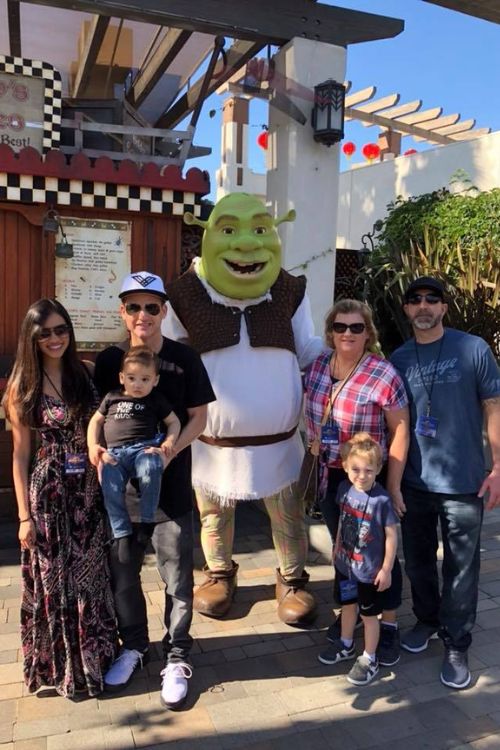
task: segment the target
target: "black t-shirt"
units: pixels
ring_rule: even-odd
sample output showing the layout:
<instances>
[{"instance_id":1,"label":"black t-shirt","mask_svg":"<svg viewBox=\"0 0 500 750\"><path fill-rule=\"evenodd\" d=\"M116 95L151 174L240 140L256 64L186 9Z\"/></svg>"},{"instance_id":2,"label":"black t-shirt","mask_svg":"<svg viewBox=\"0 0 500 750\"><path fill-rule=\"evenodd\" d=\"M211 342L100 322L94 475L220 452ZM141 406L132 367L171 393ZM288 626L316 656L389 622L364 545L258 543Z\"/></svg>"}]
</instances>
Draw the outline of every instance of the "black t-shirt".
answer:
<instances>
[{"instance_id":1,"label":"black t-shirt","mask_svg":"<svg viewBox=\"0 0 500 750\"><path fill-rule=\"evenodd\" d=\"M107 447L113 448L153 439L162 429L161 423L172 411L172 407L162 394L155 388L147 396L140 398L125 395L122 390L110 391L105 397L101 403L98 410L105 417L104 432Z\"/></svg>"},{"instance_id":2,"label":"black t-shirt","mask_svg":"<svg viewBox=\"0 0 500 750\"><path fill-rule=\"evenodd\" d=\"M204 405L216 399L208 375L200 357L192 348L182 343L163 338L163 346L158 355L161 361L160 378L157 388L171 404L183 427L188 423L188 409ZM175 518L184 514L192 509L191 463L191 451L189 446L171 461L164 473L159 504L164 513L170 518ZM119 387L119 374L124 351L128 349L128 342L120 346L110 346L97 356L95 369L94 380L98 391L101 396Z\"/></svg>"}]
</instances>

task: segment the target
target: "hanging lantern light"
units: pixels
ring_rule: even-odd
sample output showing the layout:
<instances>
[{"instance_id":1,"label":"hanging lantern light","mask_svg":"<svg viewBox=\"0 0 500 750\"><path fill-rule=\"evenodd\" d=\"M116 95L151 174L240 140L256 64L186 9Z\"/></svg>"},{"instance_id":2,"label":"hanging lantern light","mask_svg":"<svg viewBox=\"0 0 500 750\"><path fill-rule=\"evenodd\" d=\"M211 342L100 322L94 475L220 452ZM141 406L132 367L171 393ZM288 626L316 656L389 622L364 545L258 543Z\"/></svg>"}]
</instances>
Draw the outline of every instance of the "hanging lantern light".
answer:
<instances>
[{"instance_id":1,"label":"hanging lantern light","mask_svg":"<svg viewBox=\"0 0 500 750\"><path fill-rule=\"evenodd\" d=\"M269 131L265 130L258 135L257 139L257 143L263 150L267 150L268 148L268 132Z\"/></svg>"},{"instance_id":2,"label":"hanging lantern light","mask_svg":"<svg viewBox=\"0 0 500 750\"><path fill-rule=\"evenodd\" d=\"M311 116L312 125L314 133L314 140L327 146L330 146L342 140L344 133L344 117L345 95L346 90L344 85L332 79L329 79L314 87L314 104Z\"/></svg>"},{"instance_id":3,"label":"hanging lantern light","mask_svg":"<svg viewBox=\"0 0 500 750\"><path fill-rule=\"evenodd\" d=\"M408 156L417 153L417 150L413 148L409 148L411 149L406 150L403 155Z\"/></svg>"},{"instance_id":4,"label":"hanging lantern light","mask_svg":"<svg viewBox=\"0 0 500 750\"><path fill-rule=\"evenodd\" d=\"M369 143L364 145L362 151L363 155L367 161L372 162L380 156L380 148L377 144L373 143Z\"/></svg>"},{"instance_id":5,"label":"hanging lantern light","mask_svg":"<svg viewBox=\"0 0 500 750\"><path fill-rule=\"evenodd\" d=\"M342 150L347 159L350 159L355 152L356 150L356 145L352 142L348 142L344 143L342 147Z\"/></svg>"}]
</instances>

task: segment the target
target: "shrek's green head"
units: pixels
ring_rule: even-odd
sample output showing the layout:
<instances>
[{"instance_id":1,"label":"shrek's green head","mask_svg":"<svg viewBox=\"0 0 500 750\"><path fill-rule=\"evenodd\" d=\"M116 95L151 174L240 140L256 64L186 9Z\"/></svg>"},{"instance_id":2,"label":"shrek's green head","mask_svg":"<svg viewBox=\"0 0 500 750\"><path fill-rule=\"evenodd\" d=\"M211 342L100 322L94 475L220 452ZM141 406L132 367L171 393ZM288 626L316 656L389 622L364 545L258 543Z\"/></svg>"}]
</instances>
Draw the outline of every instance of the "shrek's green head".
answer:
<instances>
[{"instance_id":1,"label":"shrek's green head","mask_svg":"<svg viewBox=\"0 0 500 750\"><path fill-rule=\"evenodd\" d=\"M292 221L295 217L295 210L278 219L273 219L261 200L249 194L243 193L232 193L223 197L215 206L207 222L199 220L189 213L185 214L184 219L187 224L196 224L204 228L201 262L199 268L200 275L207 280L210 285L223 295L237 299L255 298L264 295L277 279L281 266L281 242L276 228L282 221Z\"/></svg>"}]
</instances>

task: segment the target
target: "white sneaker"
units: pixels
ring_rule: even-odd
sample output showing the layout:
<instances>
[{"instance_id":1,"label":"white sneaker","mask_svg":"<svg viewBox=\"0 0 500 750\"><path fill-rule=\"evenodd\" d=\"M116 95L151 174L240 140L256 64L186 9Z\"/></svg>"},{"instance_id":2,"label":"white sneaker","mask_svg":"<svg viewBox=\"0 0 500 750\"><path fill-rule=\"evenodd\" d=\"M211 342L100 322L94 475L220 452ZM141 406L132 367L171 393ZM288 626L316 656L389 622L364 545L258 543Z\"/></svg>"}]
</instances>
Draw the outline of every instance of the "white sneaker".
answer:
<instances>
[{"instance_id":1,"label":"white sneaker","mask_svg":"<svg viewBox=\"0 0 500 750\"><path fill-rule=\"evenodd\" d=\"M106 691L111 692L117 692L125 688L129 683L134 673L138 668L142 668L148 661L148 652L143 653L137 650L122 648L119 654L106 674L104 678L104 686Z\"/></svg>"},{"instance_id":2,"label":"white sneaker","mask_svg":"<svg viewBox=\"0 0 500 750\"><path fill-rule=\"evenodd\" d=\"M167 664L161 673L162 680L161 695L160 697L162 705L167 708L174 709L180 707L187 695L188 689L188 679L191 678L193 672L191 667L186 662L173 662Z\"/></svg>"}]
</instances>

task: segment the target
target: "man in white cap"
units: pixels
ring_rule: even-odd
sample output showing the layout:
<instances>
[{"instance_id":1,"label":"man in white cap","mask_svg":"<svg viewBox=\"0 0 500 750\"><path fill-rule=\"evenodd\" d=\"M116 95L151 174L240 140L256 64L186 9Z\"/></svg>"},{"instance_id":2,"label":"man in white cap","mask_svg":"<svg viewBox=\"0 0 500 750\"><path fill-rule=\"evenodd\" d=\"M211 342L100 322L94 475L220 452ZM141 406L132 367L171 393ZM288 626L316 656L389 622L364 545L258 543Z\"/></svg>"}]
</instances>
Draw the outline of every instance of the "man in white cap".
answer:
<instances>
[{"instance_id":1,"label":"man in white cap","mask_svg":"<svg viewBox=\"0 0 500 750\"><path fill-rule=\"evenodd\" d=\"M146 345L159 356L161 364L158 387L172 405L181 423L181 431L175 447L177 455L169 464L163 476L159 507L151 540L156 552L158 569L166 586L165 623L166 631L163 643L166 665L162 673L161 701L166 708L177 709L186 698L192 668L189 661L192 638L189 633L192 617L193 577L193 547L191 461L190 443L204 430L207 416L207 404L215 399L208 375L198 354L190 347L162 336L161 324L166 314L166 292L160 276L147 272L135 272L124 278L120 293L120 313L130 338L121 344L109 347L99 354L96 361L95 382L101 395L119 387L119 373L123 354L131 346ZM147 662L149 644L146 605L141 586L140 575L145 549L143 536L134 532L131 542L129 562L119 562L116 545L111 546L110 560L116 609L122 648L117 658L105 677L106 691L117 692L129 683L135 671ZM132 519L138 518L138 499L134 488L130 484L127 490L127 507Z\"/></svg>"}]
</instances>

